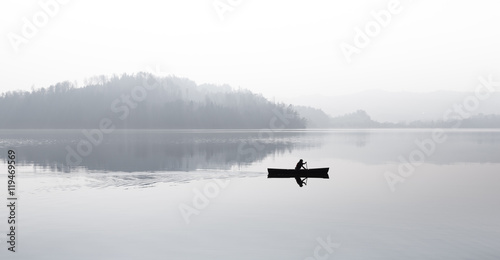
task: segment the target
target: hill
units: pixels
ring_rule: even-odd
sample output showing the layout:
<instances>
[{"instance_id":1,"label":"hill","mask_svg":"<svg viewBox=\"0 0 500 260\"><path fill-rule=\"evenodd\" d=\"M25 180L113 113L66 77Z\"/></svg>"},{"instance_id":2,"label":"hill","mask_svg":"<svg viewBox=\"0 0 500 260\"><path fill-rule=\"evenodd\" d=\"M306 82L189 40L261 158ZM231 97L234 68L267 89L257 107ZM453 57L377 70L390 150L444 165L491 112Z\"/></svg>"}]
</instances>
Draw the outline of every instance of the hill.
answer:
<instances>
[{"instance_id":1,"label":"hill","mask_svg":"<svg viewBox=\"0 0 500 260\"><path fill-rule=\"evenodd\" d=\"M373 120L367 112L363 110L358 110L355 112L335 117L332 117L323 112L322 110L309 107L299 106L293 106L298 111L299 115L305 117L310 128L500 128L500 115L494 114L487 115L483 114L474 115L466 118L454 118L447 121L439 120L419 120L408 122L390 123L392 122L380 122Z\"/></svg>"},{"instance_id":2,"label":"hill","mask_svg":"<svg viewBox=\"0 0 500 260\"><path fill-rule=\"evenodd\" d=\"M167 129L202 128L213 129L232 128L236 129L251 128L269 128L274 119L284 122L279 127L290 128L306 128L306 120L300 117L292 107L271 102L261 96L246 90L234 90L227 85L221 86L207 84L199 85L189 79L174 77L159 77L146 73L139 73L132 75L114 76L110 78L103 76L93 78L83 88L77 88L69 82L64 82L29 92L25 91L8 92L0 95L0 129L71 129L98 128L101 119L109 119L116 128L129 129Z\"/></svg>"},{"instance_id":3,"label":"hill","mask_svg":"<svg viewBox=\"0 0 500 260\"><path fill-rule=\"evenodd\" d=\"M338 96L314 95L306 95L299 98L285 100L285 102L300 106L310 106L321 109L327 114L336 117L359 110L364 110L376 121L397 123L404 122L441 120L445 111L451 108L456 104L462 104L465 98L475 94L471 92L445 91L438 91L426 93L406 92L393 92L385 91L371 90L358 93ZM492 96L486 100L482 101L478 109L474 111L473 115L486 114L500 114L500 93L492 93Z\"/></svg>"}]
</instances>

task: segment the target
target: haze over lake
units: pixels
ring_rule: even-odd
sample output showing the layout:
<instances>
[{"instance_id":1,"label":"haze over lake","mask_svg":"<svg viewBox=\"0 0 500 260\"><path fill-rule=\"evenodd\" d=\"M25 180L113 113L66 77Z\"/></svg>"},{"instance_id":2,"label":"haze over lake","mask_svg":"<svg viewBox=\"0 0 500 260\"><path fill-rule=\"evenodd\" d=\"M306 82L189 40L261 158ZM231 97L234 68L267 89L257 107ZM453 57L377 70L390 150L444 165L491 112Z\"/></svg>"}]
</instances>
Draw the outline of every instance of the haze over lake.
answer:
<instances>
[{"instance_id":1,"label":"haze over lake","mask_svg":"<svg viewBox=\"0 0 500 260\"><path fill-rule=\"evenodd\" d=\"M384 175L388 171L398 173L402 160L420 148L414 142L431 139L433 130L398 129L386 130L347 130L118 130L104 136L103 141L76 166L66 162L67 146L73 147L85 137L80 130L0 130L0 148L15 150L17 155L19 200L19 252L12 254L6 250L0 250L1 259L138 259L307 259L314 256L316 248L330 259L500 259L500 201L499 176L500 158L500 130L445 130L446 142L436 143L433 153L428 155L392 192ZM307 160L309 168L330 167L330 179L310 179L307 186L300 188L293 179L267 179L267 168L293 168L300 158ZM2 169L6 168L7 154L2 152ZM0 219L7 219L6 211L1 210ZM6 193L6 185L0 185L0 192ZM0 233L8 233L3 223ZM0 240L5 245L5 237Z\"/></svg>"}]
</instances>

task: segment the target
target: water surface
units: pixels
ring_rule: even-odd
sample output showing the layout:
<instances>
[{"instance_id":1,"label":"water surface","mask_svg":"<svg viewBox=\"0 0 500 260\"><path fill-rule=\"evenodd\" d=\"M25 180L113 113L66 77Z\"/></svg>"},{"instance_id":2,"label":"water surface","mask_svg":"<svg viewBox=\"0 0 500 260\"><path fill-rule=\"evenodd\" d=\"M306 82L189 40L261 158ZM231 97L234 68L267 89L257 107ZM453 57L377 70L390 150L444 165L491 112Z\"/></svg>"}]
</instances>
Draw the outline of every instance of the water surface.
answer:
<instances>
[{"instance_id":1,"label":"water surface","mask_svg":"<svg viewBox=\"0 0 500 260\"><path fill-rule=\"evenodd\" d=\"M1 238L0 256L4 259L135 259L141 257L151 259L304 259L314 256L315 249L328 239L338 245L332 253L322 249L318 252L329 259L500 259L500 201L500 130L465 130L445 132L446 141L436 144L431 154L425 156L408 176L391 191L384 174L389 171L397 174L402 164L401 158L408 160L412 153L421 150L416 143L432 139L432 130L320 130L274 131L219 130L175 131L151 130L117 131L106 135L78 165L71 165L66 159L68 146L74 148L87 137L79 130L11 131L1 130L0 134L1 162L0 194L6 194L6 151L13 148L17 153L19 193L18 253L13 254L7 251L5 236ZM300 158L305 159L310 167L330 167L330 180L310 179L307 186L300 189L293 179L266 179L266 168L292 168ZM0 211L0 233L7 234L7 210L3 207Z\"/></svg>"}]
</instances>

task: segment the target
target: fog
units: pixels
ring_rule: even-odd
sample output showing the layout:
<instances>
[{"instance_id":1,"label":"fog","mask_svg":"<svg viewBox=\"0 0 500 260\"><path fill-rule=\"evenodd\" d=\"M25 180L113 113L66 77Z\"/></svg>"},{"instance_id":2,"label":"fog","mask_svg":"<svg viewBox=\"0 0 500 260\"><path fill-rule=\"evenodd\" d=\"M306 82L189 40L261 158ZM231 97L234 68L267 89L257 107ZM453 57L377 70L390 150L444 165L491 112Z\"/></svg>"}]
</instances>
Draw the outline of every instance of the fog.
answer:
<instances>
[{"instance_id":1,"label":"fog","mask_svg":"<svg viewBox=\"0 0 500 260\"><path fill-rule=\"evenodd\" d=\"M500 63L500 39L496 33L500 18L497 13L499 3L493 0L476 2L464 1L330 1L324 0L311 3L300 1L230 1L235 4L223 13L213 5L218 1L206 1L195 3L184 1L144 1L138 2L106 1L91 1L61 1L57 8L53 7L46 22L41 17L45 9L36 1L3 1L0 5L0 33L4 36L0 46L0 69L3 73L0 79L0 91L47 87L66 80L84 85L85 79L97 75L134 73L158 66L162 72L191 79L198 84L209 83L219 85L228 84L236 88L240 87L276 100L312 95L333 96L356 93L366 90L429 92L440 90L474 91L478 77L493 74L497 80ZM378 13L392 11L389 22L378 23L381 31L368 38L369 42L347 60L341 44L355 45L358 29L364 32L366 25L376 20L372 13ZM37 27L32 34L24 35L22 29L29 25L25 19ZM42 26L33 24L33 18L39 19ZM14 34L25 40L11 40ZM305 105L317 104L312 100Z\"/></svg>"}]
</instances>

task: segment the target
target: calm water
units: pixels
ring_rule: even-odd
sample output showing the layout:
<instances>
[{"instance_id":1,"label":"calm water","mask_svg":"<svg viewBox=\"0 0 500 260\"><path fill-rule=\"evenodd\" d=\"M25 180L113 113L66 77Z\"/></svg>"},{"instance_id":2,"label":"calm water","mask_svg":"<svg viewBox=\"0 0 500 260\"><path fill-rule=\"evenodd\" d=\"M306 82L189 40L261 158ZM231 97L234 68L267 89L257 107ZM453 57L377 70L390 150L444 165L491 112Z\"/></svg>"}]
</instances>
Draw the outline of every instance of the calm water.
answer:
<instances>
[{"instance_id":1,"label":"calm water","mask_svg":"<svg viewBox=\"0 0 500 260\"><path fill-rule=\"evenodd\" d=\"M500 259L500 130L466 130L445 132L439 142L432 140L432 130L373 130L289 131L278 132L231 130L209 131L117 131L104 135L95 145L82 131L13 131L1 130L0 135L0 199L7 204L7 149L13 149L17 152L18 216L16 254L7 250L8 208L0 207L0 259L312 259ZM330 179L310 179L307 186L300 188L293 179L267 179L266 167L292 168L300 158L306 159L309 167L330 167ZM399 178L391 185L387 182L388 171Z\"/></svg>"}]
</instances>

